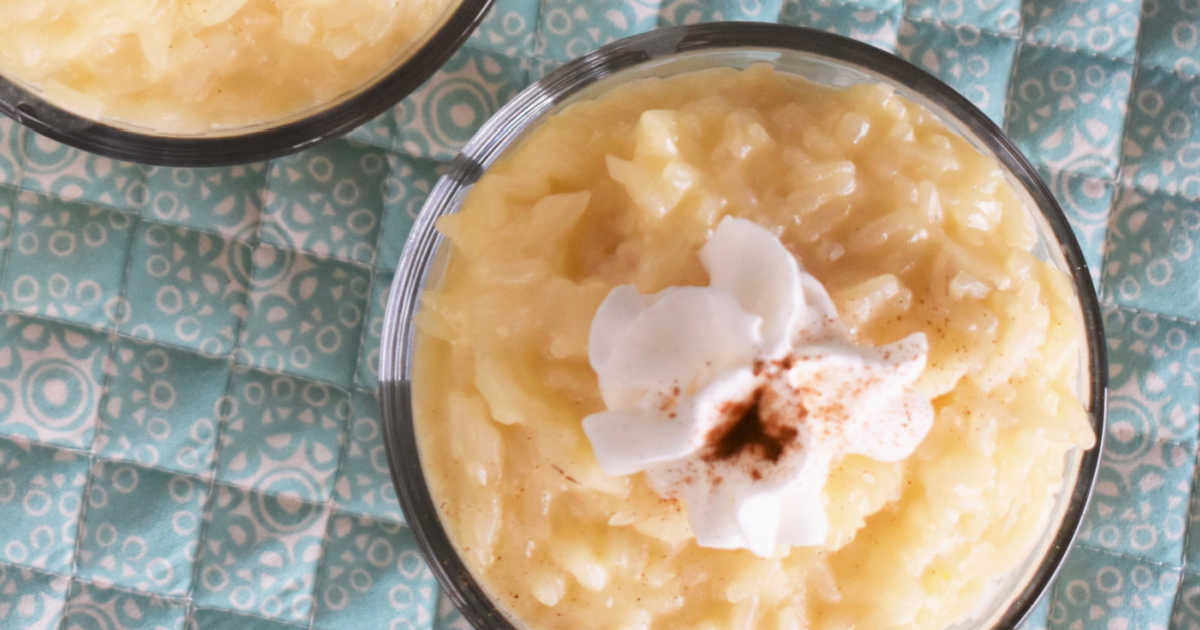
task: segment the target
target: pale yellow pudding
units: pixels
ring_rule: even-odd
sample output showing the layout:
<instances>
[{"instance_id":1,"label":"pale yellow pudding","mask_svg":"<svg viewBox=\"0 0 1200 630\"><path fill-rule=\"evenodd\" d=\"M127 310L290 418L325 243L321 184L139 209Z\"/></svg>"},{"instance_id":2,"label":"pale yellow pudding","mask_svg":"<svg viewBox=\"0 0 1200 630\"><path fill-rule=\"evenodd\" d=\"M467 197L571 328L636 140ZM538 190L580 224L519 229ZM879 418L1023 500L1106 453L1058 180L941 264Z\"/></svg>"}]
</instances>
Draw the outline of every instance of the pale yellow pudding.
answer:
<instances>
[{"instance_id":1,"label":"pale yellow pudding","mask_svg":"<svg viewBox=\"0 0 1200 630\"><path fill-rule=\"evenodd\" d=\"M1035 257L1036 230L1028 210L995 161L978 153L922 108L875 84L830 90L758 65L747 70L711 70L627 84L553 114L485 173L459 212L440 221L451 248L441 280L422 297L413 390L422 463L441 517L462 556L501 608L529 629L698 628L835 629L944 628L974 611L995 577L1011 571L1034 547L1076 455L1095 441L1077 387L1084 338L1077 300L1067 276ZM855 455L838 460L822 494L831 530L822 545L781 549L772 556L697 546L682 506L653 492L642 474L609 477L599 467L581 422L604 407L588 357L589 328L599 305L614 287L631 282L643 293L710 282L697 253L727 214L767 227L827 290L855 341L879 346L918 332L928 339L928 362L913 387L933 400L933 426L910 457L890 464Z\"/></svg>"},{"instance_id":2,"label":"pale yellow pudding","mask_svg":"<svg viewBox=\"0 0 1200 630\"><path fill-rule=\"evenodd\" d=\"M389 68L440 23L457 0L73 0L0 0L0 75L32 89L56 105L91 118L115 121L166 133L197 133L274 122L325 104L360 87Z\"/></svg>"}]
</instances>

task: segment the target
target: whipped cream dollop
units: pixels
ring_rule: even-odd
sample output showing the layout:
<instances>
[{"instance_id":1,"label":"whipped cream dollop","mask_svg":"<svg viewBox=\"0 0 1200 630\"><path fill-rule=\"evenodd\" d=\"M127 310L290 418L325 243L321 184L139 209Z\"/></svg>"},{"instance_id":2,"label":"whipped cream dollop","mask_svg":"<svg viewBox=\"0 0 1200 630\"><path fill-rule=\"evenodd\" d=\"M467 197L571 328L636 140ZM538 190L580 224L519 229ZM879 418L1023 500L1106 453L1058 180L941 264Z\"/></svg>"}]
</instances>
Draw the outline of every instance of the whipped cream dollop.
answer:
<instances>
[{"instance_id":1,"label":"whipped cream dollop","mask_svg":"<svg viewBox=\"0 0 1200 630\"><path fill-rule=\"evenodd\" d=\"M781 546L822 545L829 532L822 492L831 467L842 455L857 454L884 461L901 461L915 450L930 428L933 416L930 400L910 388L924 369L929 345L921 332L879 348L855 344L838 320L836 310L823 285L809 274L771 232L748 220L725 217L700 251L700 258L710 277L710 286L676 286L645 296L629 284L614 288L596 311L590 332L589 357L607 410L587 416L582 423L600 467L611 476L644 472L650 487L662 497L682 500L698 545L715 548L744 548L765 557Z\"/></svg>"}]
</instances>

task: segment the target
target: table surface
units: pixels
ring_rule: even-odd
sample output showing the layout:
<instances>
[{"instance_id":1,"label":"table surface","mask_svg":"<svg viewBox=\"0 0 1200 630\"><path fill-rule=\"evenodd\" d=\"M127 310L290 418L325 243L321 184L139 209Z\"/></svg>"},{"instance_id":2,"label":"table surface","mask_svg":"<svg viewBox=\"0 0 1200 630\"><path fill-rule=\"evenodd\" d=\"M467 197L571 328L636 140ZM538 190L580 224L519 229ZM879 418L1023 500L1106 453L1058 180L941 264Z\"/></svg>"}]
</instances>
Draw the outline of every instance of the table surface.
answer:
<instances>
[{"instance_id":1,"label":"table surface","mask_svg":"<svg viewBox=\"0 0 1200 630\"><path fill-rule=\"evenodd\" d=\"M615 38L667 24L723 19L776 21L836 31L898 53L958 88L1006 130L1041 171L1070 216L1101 292L1111 359L1111 420L1103 467L1082 534L1054 588L1027 625L1031 628L1200 628L1200 537L1188 535L1200 518L1195 480L1200 387L1200 4L1195 0L673 0L501 0L468 45L408 100L348 136L269 163L214 169L153 168L115 161L68 149L3 119L0 125L0 480L0 628L205 628L466 628L422 564L390 487L373 390L383 304L406 233L438 173L480 123L516 91L563 61Z\"/></svg>"}]
</instances>

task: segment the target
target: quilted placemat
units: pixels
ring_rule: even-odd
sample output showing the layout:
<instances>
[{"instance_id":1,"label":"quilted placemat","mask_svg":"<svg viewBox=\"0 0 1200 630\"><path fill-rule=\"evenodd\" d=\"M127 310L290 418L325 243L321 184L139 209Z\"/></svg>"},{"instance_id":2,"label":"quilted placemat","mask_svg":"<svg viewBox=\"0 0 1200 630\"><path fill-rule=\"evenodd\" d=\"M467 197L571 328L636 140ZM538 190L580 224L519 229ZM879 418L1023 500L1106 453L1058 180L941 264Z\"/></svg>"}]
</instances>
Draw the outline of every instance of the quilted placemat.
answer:
<instances>
[{"instance_id":1,"label":"quilted placemat","mask_svg":"<svg viewBox=\"0 0 1200 630\"><path fill-rule=\"evenodd\" d=\"M211 169L148 168L83 154L0 120L0 598L0 626L7 628L466 628L422 564L391 489L373 391L383 304L405 236L437 174L480 123L515 92L556 65L612 39L669 24L721 19L777 21L836 31L898 53L955 86L1004 127L1042 172L1071 217L1101 291L1112 360L1111 428L1096 496L1077 547L1028 627L1057 629L1200 628L1200 500L1195 485L1200 387L1200 4L1194 0L590 0L501 0L468 45L408 100L346 137L270 163Z\"/></svg>"}]
</instances>

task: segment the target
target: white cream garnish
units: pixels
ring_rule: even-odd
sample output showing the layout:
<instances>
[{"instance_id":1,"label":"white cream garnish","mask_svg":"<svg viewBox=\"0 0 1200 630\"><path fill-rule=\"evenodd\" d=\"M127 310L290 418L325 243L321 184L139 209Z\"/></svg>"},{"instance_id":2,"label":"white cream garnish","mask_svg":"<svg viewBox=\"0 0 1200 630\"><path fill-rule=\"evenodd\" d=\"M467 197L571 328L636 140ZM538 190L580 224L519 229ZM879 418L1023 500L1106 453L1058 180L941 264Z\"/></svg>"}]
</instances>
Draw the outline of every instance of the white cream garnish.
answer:
<instances>
[{"instance_id":1,"label":"white cream garnish","mask_svg":"<svg viewBox=\"0 0 1200 630\"><path fill-rule=\"evenodd\" d=\"M773 234L749 220L726 217L699 253L710 278L709 287L673 287L645 296L628 284L613 289L594 315L588 352L607 410L586 417L583 425L601 469L614 476L644 471L652 488L663 497L682 500L698 545L716 548L746 548L763 557L773 554L778 545L819 545L829 533L822 492L832 464L843 455L858 454L885 461L897 461L909 456L930 429L933 416L931 401L910 388L925 367L928 346L921 332L881 347L855 345L838 321L836 310L823 286L801 266Z\"/></svg>"}]
</instances>

